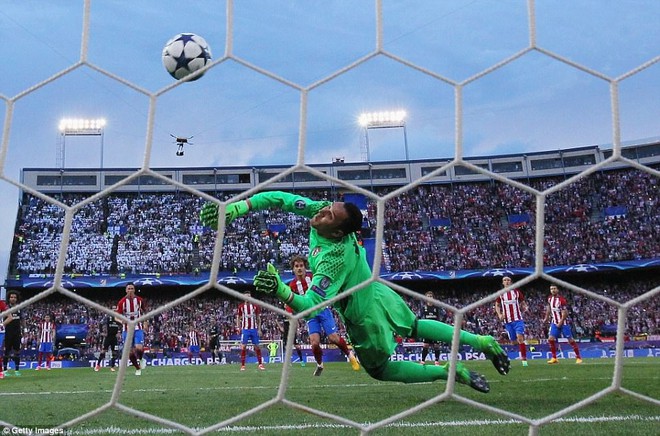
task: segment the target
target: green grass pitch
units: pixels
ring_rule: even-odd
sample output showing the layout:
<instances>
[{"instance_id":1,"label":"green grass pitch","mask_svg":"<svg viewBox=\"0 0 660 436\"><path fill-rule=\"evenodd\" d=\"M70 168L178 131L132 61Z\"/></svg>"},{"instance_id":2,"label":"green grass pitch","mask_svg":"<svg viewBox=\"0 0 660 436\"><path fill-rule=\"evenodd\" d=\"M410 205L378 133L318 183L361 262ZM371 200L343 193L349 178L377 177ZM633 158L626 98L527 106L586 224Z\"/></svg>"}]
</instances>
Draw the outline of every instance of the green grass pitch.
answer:
<instances>
[{"instance_id":1,"label":"green grass pitch","mask_svg":"<svg viewBox=\"0 0 660 436\"><path fill-rule=\"evenodd\" d=\"M283 365L275 364L260 372L254 364L241 373L237 365L162 367L147 367L138 378L128 367L118 402L122 405L199 430L254 408L276 397ZM543 418L612 385L614 359L588 359L580 366L567 359L556 365L548 365L543 361L531 361L527 369L514 360L509 376L499 376L489 362L467 362L469 368L485 374L491 383L491 393L482 394L462 385L457 386L456 393L463 397L533 419ZM445 390L445 383L404 384L375 381L363 371L355 372L345 363L328 363L321 377L312 377L314 365L292 365L285 398L300 405L362 423L375 423L431 399ZM23 371L21 377L10 377L0 380L0 420L20 427L45 428L60 425L109 402L118 375L106 369L96 373L90 367L47 371ZM540 428L540 435L645 435L660 434L660 358L625 359L622 387L655 400L655 404L618 391ZM484 411L452 399L429 406L371 433L379 435L419 435L440 434L465 435L528 435L529 425L514 422L508 417ZM255 433L262 435L309 435L358 434L358 430L336 421L277 403L214 433ZM76 435L131 434L184 434L180 431L131 414L120 408L112 407L68 429L68 433Z\"/></svg>"}]
</instances>

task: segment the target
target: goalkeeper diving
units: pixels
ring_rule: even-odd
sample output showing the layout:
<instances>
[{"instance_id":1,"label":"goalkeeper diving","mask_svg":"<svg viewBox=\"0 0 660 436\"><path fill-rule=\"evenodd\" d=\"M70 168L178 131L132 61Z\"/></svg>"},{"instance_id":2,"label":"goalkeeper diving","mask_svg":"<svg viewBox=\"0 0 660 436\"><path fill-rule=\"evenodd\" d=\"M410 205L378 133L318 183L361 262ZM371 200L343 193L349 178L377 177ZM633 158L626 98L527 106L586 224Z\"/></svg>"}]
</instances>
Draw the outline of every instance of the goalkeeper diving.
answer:
<instances>
[{"instance_id":1,"label":"goalkeeper diving","mask_svg":"<svg viewBox=\"0 0 660 436\"><path fill-rule=\"evenodd\" d=\"M274 191L255 194L249 198L227 205L225 217L226 224L250 212L274 208L310 218L309 263L313 276L311 285L305 295L294 294L281 280L275 268L270 264L266 271L259 271L253 280L257 291L273 295L297 312L311 308L368 280L372 274L366 258L366 251L358 242L355 232L361 230L363 217L358 207L350 202L315 201L305 197L285 192ZM396 346L395 335L407 338L421 337L433 341L452 342L454 326L434 320L418 319L399 294L381 282L373 282L333 304L343 320L348 334L361 364L369 375L377 380L414 383L448 379L449 363L438 366L423 365L410 361L389 361ZM493 337L477 335L461 330L459 338L461 344L466 344L485 354L500 374L507 374L510 367L509 357ZM456 381L485 393L491 389L486 378L456 362ZM199 216L203 224L213 228L218 227L218 205L209 201L203 207Z\"/></svg>"}]
</instances>

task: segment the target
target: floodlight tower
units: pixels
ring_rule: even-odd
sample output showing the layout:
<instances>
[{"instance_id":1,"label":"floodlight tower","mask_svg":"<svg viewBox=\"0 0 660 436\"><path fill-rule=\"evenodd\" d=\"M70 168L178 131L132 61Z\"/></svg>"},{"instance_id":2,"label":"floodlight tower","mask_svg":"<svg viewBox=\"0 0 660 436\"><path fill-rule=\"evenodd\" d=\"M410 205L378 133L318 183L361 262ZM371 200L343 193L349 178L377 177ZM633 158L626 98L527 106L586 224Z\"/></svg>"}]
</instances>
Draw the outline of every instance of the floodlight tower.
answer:
<instances>
[{"instance_id":1,"label":"floodlight tower","mask_svg":"<svg viewBox=\"0 0 660 436\"><path fill-rule=\"evenodd\" d=\"M363 113L359 116L358 121L359 123L364 129L366 149L366 161L370 162L369 134L369 130L373 129L402 128L404 136L404 148L406 161L409 160L406 126L405 120L407 115L405 111L401 110L397 110L395 111L390 111Z\"/></svg>"},{"instance_id":2,"label":"floodlight tower","mask_svg":"<svg viewBox=\"0 0 660 436\"><path fill-rule=\"evenodd\" d=\"M106 119L62 119L59 124L59 129L61 138L58 156L58 160L60 165L60 169L65 169L65 163L66 137L71 136L98 136L100 141L100 168L103 168L104 149L103 146L104 128L106 124Z\"/></svg>"}]
</instances>

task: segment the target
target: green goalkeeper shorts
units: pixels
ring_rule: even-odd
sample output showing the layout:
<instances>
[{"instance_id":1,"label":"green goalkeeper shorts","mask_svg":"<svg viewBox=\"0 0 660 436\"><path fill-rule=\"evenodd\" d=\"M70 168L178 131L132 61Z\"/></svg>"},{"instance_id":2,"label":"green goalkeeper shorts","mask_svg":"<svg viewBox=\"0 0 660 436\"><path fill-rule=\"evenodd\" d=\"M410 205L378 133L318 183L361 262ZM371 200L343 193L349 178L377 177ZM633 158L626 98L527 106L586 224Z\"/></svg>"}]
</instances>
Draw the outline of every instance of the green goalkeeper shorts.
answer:
<instances>
[{"instance_id":1,"label":"green goalkeeper shorts","mask_svg":"<svg viewBox=\"0 0 660 436\"><path fill-rule=\"evenodd\" d=\"M370 375L386 364L396 347L395 335L411 338L417 318L399 294L383 284L376 282L356 292L347 298L344 304L339 303L337 308L342 314L345 320L347 332L361 364Z\"/></svg>"}]
</instances>

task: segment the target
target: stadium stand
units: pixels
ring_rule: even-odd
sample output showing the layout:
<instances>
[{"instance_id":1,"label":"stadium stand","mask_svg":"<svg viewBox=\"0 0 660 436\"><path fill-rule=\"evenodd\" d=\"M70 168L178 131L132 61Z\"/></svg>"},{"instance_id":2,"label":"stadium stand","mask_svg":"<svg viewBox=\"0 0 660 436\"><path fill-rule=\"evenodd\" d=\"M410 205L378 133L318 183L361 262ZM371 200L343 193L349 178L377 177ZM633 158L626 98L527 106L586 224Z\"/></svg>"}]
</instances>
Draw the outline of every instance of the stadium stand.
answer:
<instances>
[{"instance_id":1,"label":"stadium stand","mask_svg":"<svg viewBox=\"0 0 660 436\"><path fill-rule=\"evenodd\" d=\"M422 185L397 197L387 206L383 255L387 260L387 271L432 271L524 267L534 265L535 205L531 193L498 182ZM201 200L186 193L118 193L89 204L76 214L65 269L66 273L80 274L103 273L192 273L209 270L212 259L214 232L200 225L197 215ZM648 173L628 169L599 172L547 197L546 204L545 266L549 266L645 259L660 257L660 245L655 237L660 227L656 180ZM304 219L279 212L268 211L232 222L225 237L221 271L257 271L269 262L284 265L292 253L306 254L308 225ZM25 194L17 221L15 242L10 263L10 274L54 273L64 217L62 210L38 198ZM531 187L543 190L557 183L557 176L529 180ZM80 193L56 194L59 200L70 205L83 199ZM326 190L299 191L313 198L329 198ZM368 220L375 227L375 211L372 203L367 203ZM384 195L397 187L374 187L374 193ZM228 194L219 194L218 198L227 199Z\"/></svg>"}]
</instances>

